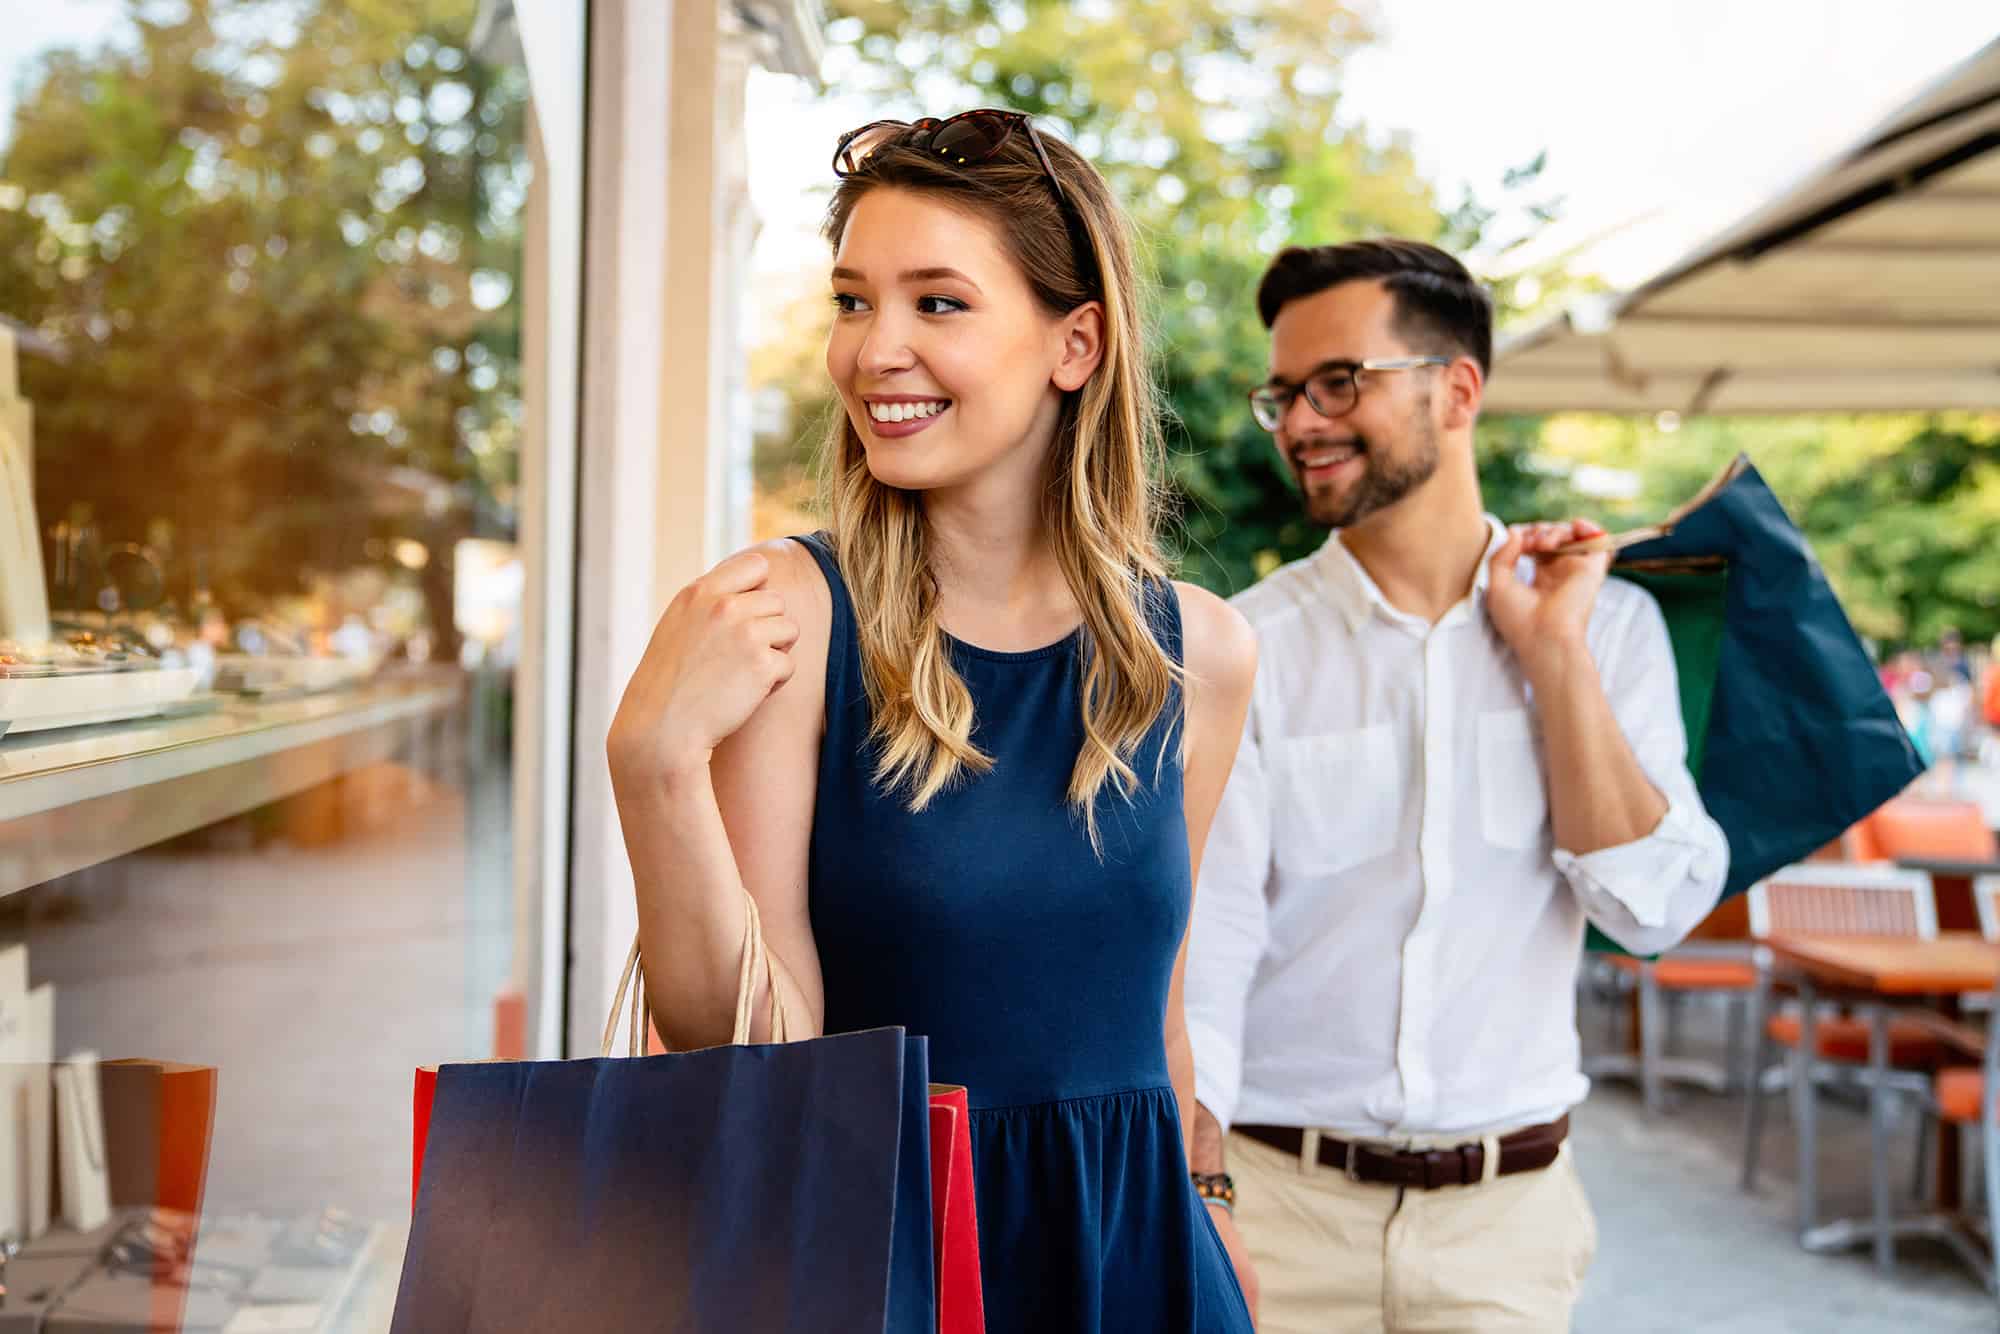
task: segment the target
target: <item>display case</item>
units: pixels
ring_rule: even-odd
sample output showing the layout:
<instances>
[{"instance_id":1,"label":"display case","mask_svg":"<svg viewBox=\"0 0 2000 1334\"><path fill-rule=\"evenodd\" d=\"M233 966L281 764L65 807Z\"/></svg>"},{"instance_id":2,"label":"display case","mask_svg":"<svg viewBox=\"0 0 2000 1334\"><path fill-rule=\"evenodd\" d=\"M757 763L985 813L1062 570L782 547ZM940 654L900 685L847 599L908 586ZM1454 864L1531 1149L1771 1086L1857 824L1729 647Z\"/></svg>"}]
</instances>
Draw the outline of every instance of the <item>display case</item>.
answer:
<instances>
[{"instance_id":1,"label":"display case","mask_svg":"<svg viewBox=\"0 0 2000 1334\"><path fill-rule=\"evenodd\" d=\"M563 805L548 732L567 718L543 592L562 578L561 479L571 468L579 189L558 179L580 159L582 8L448 0L414 7L237 0L230 4L97 6L32 29L34 46L0 55L0 79L19 93L0 124L0 1260L0 1330L364 1331L387 1328L410 1206L410 1085L418 1064L542 1051L559 1018L561 879L547 875L545 843ZM566 126L565 164L551 168L543 121ZM531 73L516 8L543 24Z\"/></svg>"}]
</instances>

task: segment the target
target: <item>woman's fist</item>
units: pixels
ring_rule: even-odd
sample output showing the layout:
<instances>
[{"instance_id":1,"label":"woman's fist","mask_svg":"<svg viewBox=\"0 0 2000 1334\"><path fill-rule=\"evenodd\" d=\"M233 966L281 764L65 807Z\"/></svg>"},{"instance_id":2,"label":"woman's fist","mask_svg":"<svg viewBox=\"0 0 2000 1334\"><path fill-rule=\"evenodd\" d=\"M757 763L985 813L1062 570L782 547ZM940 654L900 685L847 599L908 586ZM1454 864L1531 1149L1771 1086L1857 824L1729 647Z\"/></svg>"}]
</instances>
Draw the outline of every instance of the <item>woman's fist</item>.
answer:
<instances>
[{"instance_id":1,"label":"woman's fist","mask_svg":"<svg viewBox=\"0 0 2000 1334\"><path fill-rule=\"evenodd\" d=\"M680 591L665 610L623 695L610 729L606 750L615 776L660 777L707 763L714 748L743 726L769 695L786 682L794 670L790 651L800 632L781 595L770 587L771 559L755 550L729 557Z\"/></svg>"}]
</instances>

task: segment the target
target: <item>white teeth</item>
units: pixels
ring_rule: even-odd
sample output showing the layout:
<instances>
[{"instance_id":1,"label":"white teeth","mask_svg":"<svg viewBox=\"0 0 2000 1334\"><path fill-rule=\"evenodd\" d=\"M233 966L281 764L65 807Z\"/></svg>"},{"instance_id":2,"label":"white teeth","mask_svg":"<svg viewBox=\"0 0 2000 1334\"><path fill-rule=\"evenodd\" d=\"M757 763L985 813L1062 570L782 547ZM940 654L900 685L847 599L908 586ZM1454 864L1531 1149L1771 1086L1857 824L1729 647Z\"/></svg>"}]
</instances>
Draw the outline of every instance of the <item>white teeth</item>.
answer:
<instances>
[{"instance_id":1,"label":"white teeth","mask_svg":"<svg viewBox=\"0 0 2000 1334\"><path fill-rule=\"evenodd\" d=\"M1359 450L1348 449L1313 453L1300 456L1303 466L1311 468L1325 467L1344 462L1358 455Z\"/></svg>"},{"instance_id":2,"label":"white teeth","mask_svg":"<svg viewBox=\"0 0 2000 1334\"><path fill-rule=\"evenodd\" d=\"M920 403L868 403L868 411L873 420L885 423L895 423L934 416L949 405L947 401L933 400Z\"/></svg>"}]
</instances>

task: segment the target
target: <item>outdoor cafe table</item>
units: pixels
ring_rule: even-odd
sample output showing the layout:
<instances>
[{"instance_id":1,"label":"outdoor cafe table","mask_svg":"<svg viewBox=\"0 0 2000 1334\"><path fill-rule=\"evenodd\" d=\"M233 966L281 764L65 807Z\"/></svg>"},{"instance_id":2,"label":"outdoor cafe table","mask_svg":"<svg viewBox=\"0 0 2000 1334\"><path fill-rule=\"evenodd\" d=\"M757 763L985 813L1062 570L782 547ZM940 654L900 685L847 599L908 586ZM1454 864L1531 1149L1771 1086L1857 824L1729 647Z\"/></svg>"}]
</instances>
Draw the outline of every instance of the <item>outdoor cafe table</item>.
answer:
<instances>
[{"instance_id":1,"label":"outdoor cafe table","mask_svg":"<svg viewBox=\"0 0 2000 1334\"><path fill-rule=\"evenodd\" d=\"M1950 1004L1962 993L1992 991L2000 981L2000 947L1974 932L1945 931L1932 940L1860 936L1775 935L1764 939L1776 969L1796 986L1803 1016L1811 1016L1818 998L1837 998L1853 1004L1868 1024L1870 1039L1869 1101L1873 1218L1819 1222L1813 1126L1812 1065L1815 1055L1810 1024L1802 1025L1802 1039L1792 1052L1795 1114L1798 1118L1800 1240L1806 1250L1843 1250L1863 1240L1872 1242L1876 1265L1885 1271L1894 1267L1893 1239L1903 1236L1927 1236L1947 1242L1981 1273L1986 1262L1949 1212L1891 1220L1888 1207L1887 1119L1890 1006L1939 998Z\"/></svg>"}]
</instances>

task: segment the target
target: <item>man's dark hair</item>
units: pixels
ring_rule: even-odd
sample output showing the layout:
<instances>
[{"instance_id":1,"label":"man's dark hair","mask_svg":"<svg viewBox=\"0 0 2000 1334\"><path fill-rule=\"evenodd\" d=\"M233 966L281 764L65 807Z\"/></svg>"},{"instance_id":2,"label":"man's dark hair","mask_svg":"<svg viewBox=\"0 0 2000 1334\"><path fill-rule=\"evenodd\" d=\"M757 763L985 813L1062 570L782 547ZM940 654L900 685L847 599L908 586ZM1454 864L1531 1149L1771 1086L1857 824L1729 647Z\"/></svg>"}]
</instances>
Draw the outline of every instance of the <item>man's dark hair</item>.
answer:
<instances>
[{"instance_id":1,"label":"man's dark hair","mask_svg":"<svg viewBox=\"0 0 2000 1334\"><path fill-rule=\"evenodd\" d=\"M1353 280L1380 280L1396 301L1396 331L1415 349L1426 354L1471 356L1485 373L1490 373L1494 307L1489 296L1459 260L1433 245L1399 238L1384 238L1339 244L1288 248L1276 255L1260 283L1256 300L1263 324L1270 329L1283 305Z\"/></svg>"}]
</instances>

